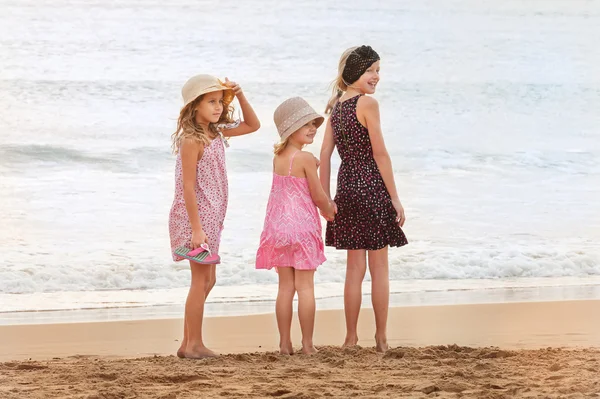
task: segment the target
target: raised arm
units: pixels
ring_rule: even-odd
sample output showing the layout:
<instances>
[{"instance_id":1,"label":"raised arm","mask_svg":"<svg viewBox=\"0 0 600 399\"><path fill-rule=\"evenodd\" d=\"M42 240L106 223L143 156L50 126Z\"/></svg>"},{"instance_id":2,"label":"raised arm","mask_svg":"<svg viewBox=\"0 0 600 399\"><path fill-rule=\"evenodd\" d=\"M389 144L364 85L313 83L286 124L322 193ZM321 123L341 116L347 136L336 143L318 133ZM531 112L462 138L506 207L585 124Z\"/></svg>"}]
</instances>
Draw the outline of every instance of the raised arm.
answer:
<instances>
[{"instance_id":1,"label":"raised arm","mask_svg":"<svg viewBox=\"0 0 600 399\"><path fill-rule=\"evenodd\" d=\"M404 223L405 219L404 210L398 195L394 177L391 159L385 145L381 128L379 106L377 101L371 97L363 96L358 101L357 115L360 120L364 120L368 131L372 147L373 155L387 190L392 200L392 203L397 213L397 221L401 227Z\"/></svg>"},{"instance_id":2,"label":"raised arm","mask_svg":"<svg viewBox=\"0 0 600 399\"><path fill-rule=\"evenodd\" d=\"M225 129L222 134L227 137L242 136L257 131L260 127L260 122L257 116L242 90L240 86L236 82L230 81L226 78L225 85L233 89L240 105L242 113L243 120L237 127L230 129Z\"/></svg>"},{"instance_id":3,"label":"raised arm","mask_svg":"<svg viewBox=\"0 0 600 399\"><path fill-rule=\"evenodd\" d=\"M207 237L203 230L198 211L195 187L197 180L197 166L198 160L202 157L204 149L202 144L192 139L184 139L180 147L180 152L182 164L183 186L183 195L186 209L192 230L192 238L191 243L192 249L199 247L203 243L207 242Z\"/></svg>"},{"instance_id":4,"label":"raised arm","mask_svg":"<svg viewBox=\"0 0 600 399\"><path fill-rule=\"evenodd\" d=\"M333 136L333 132L331 124L330 119L328 119L326 125L323 141L320 154L320 170L319 175L321 184L324 191L328 198L331 199L330 188L331 162L331 157L335 147L335 144Z\"/></svg>"}]
</instances>

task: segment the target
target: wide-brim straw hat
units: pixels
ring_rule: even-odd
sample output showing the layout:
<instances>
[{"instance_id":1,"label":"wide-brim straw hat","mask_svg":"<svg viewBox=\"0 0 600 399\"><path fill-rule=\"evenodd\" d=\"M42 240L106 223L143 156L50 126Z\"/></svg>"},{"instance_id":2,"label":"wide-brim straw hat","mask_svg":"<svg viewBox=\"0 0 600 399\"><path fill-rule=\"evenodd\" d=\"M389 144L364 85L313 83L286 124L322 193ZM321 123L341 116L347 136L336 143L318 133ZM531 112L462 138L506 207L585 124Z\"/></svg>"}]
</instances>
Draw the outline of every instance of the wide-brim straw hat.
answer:
<instances>
[{"instance_id":1,"label":"wide-brim straw hat","mask_svg":"<svg viewBox=\"0 0 600 399\"><path fill-rule=\"evenodd\" d=\"M182 89L182 95L184 102L184 107L202 95L208 93L222 90L224 94L223 99L224 106L227 107L233 100L235 96L235 92L230 88L226 86L217 78L210 75L202 74L191 77L185 84Z\"/></svg>"},{"instance_id":2,"label":"wide-brim straw hat","mask_svg":"<svg viewBox=\"0 0 600 399\"><path fill-rule=\"evenodd\" d=\"M308 122L315 120L317 129L324 121L324 117L319 114L301 97L294 97L285 101L277 107L274 113L274 121L282 142Z\"/></svg>"}]
</instances>

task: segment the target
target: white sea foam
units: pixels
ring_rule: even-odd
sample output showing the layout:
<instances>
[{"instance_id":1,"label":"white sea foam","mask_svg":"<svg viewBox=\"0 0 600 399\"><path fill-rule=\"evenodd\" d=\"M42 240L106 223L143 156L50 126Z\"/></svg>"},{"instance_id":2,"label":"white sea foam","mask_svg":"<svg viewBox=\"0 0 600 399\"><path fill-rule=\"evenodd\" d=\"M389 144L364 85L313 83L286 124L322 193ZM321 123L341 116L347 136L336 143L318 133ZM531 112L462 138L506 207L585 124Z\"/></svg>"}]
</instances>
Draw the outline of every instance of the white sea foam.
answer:
<instances>
[{"instance_id":1,"label":"white sea foam","mask_svg":"<svg viewBox=\"0 0 600 399\"><path fill-rule=\"evenodd\" d=\"M419 289L453 289L454 284L473 288L490 281L506 287L521 279L543 285L573 277L581 284L600 276L600 115L599 57L593 39L600 31L600 8L597 3L578 1L484 3L467 0L449 3L441 0L411 5L388 0L369 10L351 3L341 9L318 1L265 3L257 0L231 3L212 9L185 0L174 6L152 0L133 0L117 4L89 3L66 0L41 2L0 0L0 8L9 16L0 29L0 221L0 311L77 307L126 306L131 303L166 304L181 298L190 279L187 265L170 261L167 216L172 198L174 160L169 151L169 136L175 127L181 84L193 73L208 72L240 81L258 113L264 128L250 137L232 139L228 155L231 200L224 233L215 300L263 300L272 296L277 275L252 268L271 180L271 147L276 138L271 111L286 97L300 94L320 110L328 99L327 82L334 77L338 56L345 47L365 42L374 46L382 55L382 79L378 90L384 134L393 161L398 188L406 209L408 246L390 251L390 276L400 291L414 284ZM316 273L319 290L340 292L344 276L344 253L327 249L328 262ZM221 22L224 8L230 20L253 22L233 27ZM318 152L318 142L307 149Z\"/></svg>"}]
</instances>

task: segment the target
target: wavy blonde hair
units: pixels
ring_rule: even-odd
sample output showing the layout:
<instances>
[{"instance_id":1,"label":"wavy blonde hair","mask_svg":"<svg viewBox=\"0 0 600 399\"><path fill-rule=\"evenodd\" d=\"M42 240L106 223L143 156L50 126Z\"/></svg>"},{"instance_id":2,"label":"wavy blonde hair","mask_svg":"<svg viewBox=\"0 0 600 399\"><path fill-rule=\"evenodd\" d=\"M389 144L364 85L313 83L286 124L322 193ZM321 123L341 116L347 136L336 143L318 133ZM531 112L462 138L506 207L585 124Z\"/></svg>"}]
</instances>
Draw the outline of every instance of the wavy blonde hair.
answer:
<instances>
[{"instance_id":1,"label":"wavy blonde hair","mask_svg":"<svg viewBox=\"0 0 600 399\"><path fill-rule=\"evenodd\" d=\"M219 119L216 123L210 123L208 126L209 131L205 132L204 128L197 123L196 118L196 109L205 95L201 95L193 101L181 109L177 124L177 130L171 135L172 141L172 150L174 154L178 154L182 140L189 138L199 142L205 146L209 145L211 141L218 133L217 124L234 123L233 115L234 109L232 105L224 105L222 113Z\"/></svg>"},{"instance_id":2,"label":"wavy blonde hair","mask_svg":"<svg viewBox=\"0 0 600 399\"><path fill-rule=\"evenodd\" d=\"M289 140L290 135L284 140L279 142L274 145L274 153L275 155L279 155L287 147Z\"/></svg>"},{"instance_id":3,"label":"wavy blonde hair","mask_svg":"<svg viewBox=\"0 0 600 399\"><path fill-rule=\"evenodd\" d=\"M348 85L344 81L342 77L343 72L345 68L347 60L351 53L359 47L355 46L345 50L340 58L338 66L338 74L336 78L331 82L330 86L332 89L332 95L329 100L327 106L325 110L325 114L329 114L333 109L335 105L339 100L343 94L348 89Z\"/></svg>"}]
</instances>

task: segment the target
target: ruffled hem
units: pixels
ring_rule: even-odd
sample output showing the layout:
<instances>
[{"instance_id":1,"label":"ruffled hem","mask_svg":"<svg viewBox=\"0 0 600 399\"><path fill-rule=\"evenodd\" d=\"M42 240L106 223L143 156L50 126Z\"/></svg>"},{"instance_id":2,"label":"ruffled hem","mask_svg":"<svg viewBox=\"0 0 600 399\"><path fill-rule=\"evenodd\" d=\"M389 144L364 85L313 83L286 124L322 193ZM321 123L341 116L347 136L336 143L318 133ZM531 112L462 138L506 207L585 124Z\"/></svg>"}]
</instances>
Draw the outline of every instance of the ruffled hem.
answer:
<instances>
[{"instance_id":1,"label":"ruffled hem","mask_svg":"<svg viewBox=\"0 0 600 399\"><path fill-rule=\"evenodd\" d=\"M366 246L355 246L345 245L327 242L326 246L334 248L338 250L365 250L370 251L379 250L389 246L390 247L401 247L409 243L396 243L396 242L385 244L381 246L381 244L374 246L364 245Z\"/></svg>"},{"instance_id":2,"label":"ruffled hem","mask_svg":"<svg viewBox=\"0 0 600 399\"><path fill-rule=\"evenodd\" d=\"M355 235L339 237L343 235L336 231L336 227L328 223L326 230L326 236L325 245L329 247L333 247L339 250L378 250L387 247L401 247L409 243L403 231L400 227L378 231L369 236L365 235L358 237Z\"/></svg>"},{"instance_id":3,"label":"ruffled hem","mask_svg":"<svg viewBox=\"0 0 600 399\"><path fill-rule=\"evenodd\" d=\"M271 269L275 267L291 267L297 270L315 270L326 261L323 242L321 242L311 249L299 244L288 246L282 246L262 244L257 251L256 264L256 269Z\"/></svg>"}]
</instances>

